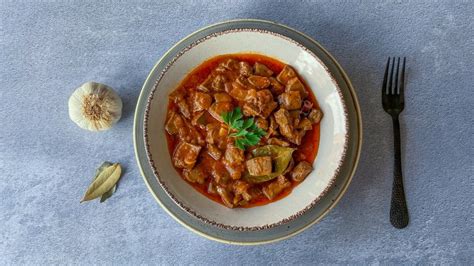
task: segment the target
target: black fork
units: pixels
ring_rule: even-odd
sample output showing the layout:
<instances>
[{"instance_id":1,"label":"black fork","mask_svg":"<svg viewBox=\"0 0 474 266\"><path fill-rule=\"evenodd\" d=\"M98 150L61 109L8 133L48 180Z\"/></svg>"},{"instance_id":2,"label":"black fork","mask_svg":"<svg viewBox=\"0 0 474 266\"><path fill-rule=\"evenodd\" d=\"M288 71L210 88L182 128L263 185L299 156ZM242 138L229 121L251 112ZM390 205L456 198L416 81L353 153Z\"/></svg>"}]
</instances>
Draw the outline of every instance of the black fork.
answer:
<instances>
[{"instance_id":1,"label":"black fork","mask_svg":"<svg viewBox=\"0 0 474 266\"><path fill-rule=\"evenodd\" d=\"M400 76L399 77L400 58L397 58L395 79L393 75L395 67L395 59L388 58L382 88L382 102L384 110L391 115L393 123L394 139L394 175L390 213L390 221L393 226L400 229L406 227L409 221L408 211L405 197L402 174L401 160L400 127L398 118L404 107L405 68L405 64L406 58L404 57ZM387 80L389 72L390 70L390 75L389 80Z\"/></svg>"}]
</instances>

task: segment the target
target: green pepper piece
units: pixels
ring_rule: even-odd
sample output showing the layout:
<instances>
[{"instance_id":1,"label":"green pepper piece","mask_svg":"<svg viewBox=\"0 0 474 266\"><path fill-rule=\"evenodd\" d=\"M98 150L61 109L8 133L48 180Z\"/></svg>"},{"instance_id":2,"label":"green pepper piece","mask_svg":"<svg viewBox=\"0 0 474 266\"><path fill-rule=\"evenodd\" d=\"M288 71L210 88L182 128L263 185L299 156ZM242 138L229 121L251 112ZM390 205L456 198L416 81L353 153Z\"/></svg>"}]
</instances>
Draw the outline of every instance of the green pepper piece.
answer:
<instances>
[{"instance_id":1,"label":"green pepper piece","mask_svg":"<svg viewBox=\"0 0 474 266\"><path fill-rule=\"evenodd\" d=\"M273 145L265 145L267 146L260 147L253 150L252 153L253 157L271 156L274 164L274 171L268 175L258 176L252 176L247 172L245 173L243 178L247 181L253 183L260 183L268 181L273 179L279 176L285 171L289 164L292 158L292 153L296 150L288 147L284 147Z\"/></svg>"}]
</instances>

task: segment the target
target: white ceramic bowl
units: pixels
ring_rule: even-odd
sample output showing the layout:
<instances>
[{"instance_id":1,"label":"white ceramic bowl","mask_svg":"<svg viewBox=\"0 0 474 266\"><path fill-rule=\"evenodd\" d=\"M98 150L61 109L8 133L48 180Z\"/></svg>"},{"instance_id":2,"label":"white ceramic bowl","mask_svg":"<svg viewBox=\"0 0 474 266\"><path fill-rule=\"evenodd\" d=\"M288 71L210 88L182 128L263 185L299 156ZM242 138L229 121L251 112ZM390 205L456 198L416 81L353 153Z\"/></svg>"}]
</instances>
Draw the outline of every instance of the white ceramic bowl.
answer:
<instances>
[{"instance_id":1,"label":"white ceramic bowl","mask_svg":"<svg viewBox=\"0 0 474 266\"><path fill-rule=\"evenodd\" d=\"M227 229L244 231L266 229L286 223L302 215L319 201L331 187L337 175L344 158L348 142L348 123L347 112L340 89L328 69L317 56L300 44L285 36L267 31L255 29L235 29L211 34L204 38L197 40L177 54L162 71L148 100L144 118L145 142L148 158L158 181L167 194L185 211L204 222ZM182 179L173 167L168 151L164 128L169 94L190 71L207 59L219 55L234 53L256 53L275 58L294 67L313 91L324 114L320 128L320 142L318 154L313 164L314 171L286 197L278 201L259 207L230 209L210 200L198 192Z\"/></svg>"}]
</instances>

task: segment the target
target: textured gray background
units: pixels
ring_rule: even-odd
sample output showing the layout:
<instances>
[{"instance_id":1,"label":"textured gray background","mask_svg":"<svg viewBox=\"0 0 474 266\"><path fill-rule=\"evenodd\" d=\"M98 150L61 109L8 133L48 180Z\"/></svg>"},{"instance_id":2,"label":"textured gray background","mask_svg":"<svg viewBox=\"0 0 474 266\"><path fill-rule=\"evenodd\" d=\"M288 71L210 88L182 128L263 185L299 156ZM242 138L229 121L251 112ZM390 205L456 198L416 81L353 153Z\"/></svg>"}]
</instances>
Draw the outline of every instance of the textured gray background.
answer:
<instances>
[{"instance_id":1,"label":"textured gray background","mask_svg":"<svg viewBox=\"0 0 474 266\"><path fill-rule=\"evenodd\" d=\"M0 1L0 263L82 263L118 264L139 263L185 264L340 263L433 263L474 264L473 209L473 116L473 27L473 1L303 1L210 1L112 2L34 1ZM135 163L132 140L133 112L140 88L152 66L167 49L184 36L208 24L234 18L257 18L273 20L296 28L312 36L336 56L352 80L359 96L363 115L364 143L360 164L351 186L337 207L317 225L290 240L259 247L244 247L225 245L201 238L178 224L161 209L147 190ZM403 230L393 229L388 220L392 164L392 144L391 121L381 110L379 90L386 56L408 56L408 81L406 109L402 116L405 184L411 219L409 227ZM74 89L87 80L103 82L117 89L124 102L124 117L111 131L91 134L79 128L68 119L67 100ZM78 203L95 169L103 160L119 161L126 168L118 192L106 203Z\"/></svg>"}]
</instances>

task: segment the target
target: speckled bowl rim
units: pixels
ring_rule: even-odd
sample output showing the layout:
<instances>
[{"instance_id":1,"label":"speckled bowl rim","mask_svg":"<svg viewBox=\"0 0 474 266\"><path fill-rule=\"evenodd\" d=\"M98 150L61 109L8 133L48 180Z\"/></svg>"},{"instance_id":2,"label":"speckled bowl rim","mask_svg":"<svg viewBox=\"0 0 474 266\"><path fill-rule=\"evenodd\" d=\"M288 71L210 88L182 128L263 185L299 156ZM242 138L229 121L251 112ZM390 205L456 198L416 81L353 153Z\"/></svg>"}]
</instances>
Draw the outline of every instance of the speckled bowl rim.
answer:
<instances>
[{"instance_id":1,"label":"speckled bowl rim","mask_svg":"<svg viewBox=\"0 0 474 266\"><path fill-rule=\"evenodd\" d=\"M144 124L144 132L146 152L154 173L161 186L172 200L185 211L204 222L212 225L218 227L231 230L246 231L253 231L266 229L285 224L301 216L321 200L327 193L334 183L336 178L339 174L341 166L344 162L348 145L349 133L348 111L340 88L336 81L327 67L313 52L291 38L281 34L267 30L247 28L240 28L238 29L231 29L212 33L196 40L179 51L172 59L167 62L165 67L161 71L155 83L151 92L148 97L145 111ZM153 100L158 90L158 86L168 71L179 58L201 43L217 37L240 32L253 32L272 35L290 42L294 44L299 48L311 55L314 59L318 61L328 74L333 83L335 84L336 90L341 100L343 108L346 133L344 137L344 142L343 151L338 163L338 165L333 175L321 193L316 197L307 205L293 214L280 220L275 222L257 226L238 226L215 221L209 218L195 210L190 206L182 202L179 198L174 195L168 187L167 182L164 180L156 167L154 157L151 151L148 131L150 112Z\"/></svg>"},{"instance_id":2,"label":"speckled bowl rim","mask_svg":"<svg viewBox=\"0 0 474 266\"><path fill-rule=\"evenodd\" d=\"M354 132L350 134L355 142L351 146L351 155L350 162L347 162L348 166L344 166L344 174L347 174L341 181L340 187L334 189L331 194L336 193L327 205L323 207L318 207L315 211L308 215L312 217L310 221L305 221L302 225L293 223L288 225L289 231L292 226L296 227L293 232L278 232L279 228L272 230L271 234L276 234L277 236L266 237L261 237L262 240L258 239L247 240L248 236L238 237L236 233L229 233L224 230L215 230L191 219L172 206L166 198L159 199L160 190L147 174L149 165L144 162L142 154L144 147L138 147L144 143L140 139L142 132L139 130L142 126L140 121L143 117L140 114L144 97L148 97L149 92L145 92L150 79L161 61L158 62L150 73L142 89L138 102L135 115L133 136L136 158L142 175L147 186L157 201L162 207L166 211L181 224L187 228L207 238L226 243L237 244L259 244L272 242L287 238L301 232L324 217L336 204L340 199L346 190L355 172L359 160L362 143L362 126L360 109L354 89L347 75L334 58L318 43L306 35L302 33L283 25L261 20L246 19L221 22L201 29L193 33L179 42L164 55L162 59L168 56L171 51L195 35L207 30L208 31L215 27L228 27L232 28L237 24L245 24L258 25L264 27L276 27L280 31L300 35L304 42L308 42L321 54L325 57L325 60L330 62L330 67L339 72L337 79L344 83L346 98L351 102L353 122L351 122ZM246 239L244 240L233 240L235 239Z\"/></svg>"}]
</instances>

